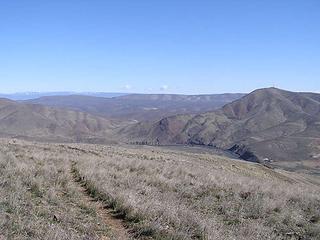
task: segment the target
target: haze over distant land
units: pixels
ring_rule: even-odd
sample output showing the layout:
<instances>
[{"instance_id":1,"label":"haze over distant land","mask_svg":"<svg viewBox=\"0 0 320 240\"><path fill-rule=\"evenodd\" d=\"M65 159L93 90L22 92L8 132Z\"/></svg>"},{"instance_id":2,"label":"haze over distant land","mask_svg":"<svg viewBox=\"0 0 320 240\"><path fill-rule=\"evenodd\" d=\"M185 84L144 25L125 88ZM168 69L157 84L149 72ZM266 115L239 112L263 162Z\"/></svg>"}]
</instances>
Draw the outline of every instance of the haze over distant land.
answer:
<instances>
[{"instance_id":1,"label":"haze over distant land","mask_svg":"<svg viewBox=\"0 0 320 240\"><path fill-rule=\"evenodd\" d=\"M309 168L316 171L316 166L320 156L319 142L320 102L320 93L292 92L275 88L265 88L256 90L248 94L179 95L169 94L132 94L106 98L84 95L48 96L18 102L1 99L0 118L0 136L55 141L87 142L106 143L111 142L159 145L175 145L179 144L207 146L225 151L231 151L242 159L251 161L262 162L266 160L281 164L285 162L291 162L302 167L301 163L308 163Z\"/></svg>"},{"instance_id":2,"label":"haze over distant land","mask_svg":"<svg viewBox=\"0 0 320 240\"><path fill-rule=\"evenodd\" d=\"M90 113L105 117L114 118L125 120L141 121L146 120L158 120L163 117L173 115L185 113L200 113L217 109L228 103L240 98L246 94L222 94L200 95L189 95L167 94L129 94L116 97L106 98L91 96L76 95L62 96L47 96L25 101L25 103L32 103L55 107L62 107Z\"/></svg>"},{"instance_id":3,"label":"haze over distant land","mask_svg":"<svg viewBox=\"0 0 320 240\"><path fill-rule=\"evenodd\" d=\"M12 93L8 94L0 93L0 97L3 98L7 98L13 100L26 100L38 98L46 96L59 96L78 95L91 96L108 98L122 96L127 94L125 93L118 93L100 92L20 92L16 93Z\"/></svg>"}]
</instances>

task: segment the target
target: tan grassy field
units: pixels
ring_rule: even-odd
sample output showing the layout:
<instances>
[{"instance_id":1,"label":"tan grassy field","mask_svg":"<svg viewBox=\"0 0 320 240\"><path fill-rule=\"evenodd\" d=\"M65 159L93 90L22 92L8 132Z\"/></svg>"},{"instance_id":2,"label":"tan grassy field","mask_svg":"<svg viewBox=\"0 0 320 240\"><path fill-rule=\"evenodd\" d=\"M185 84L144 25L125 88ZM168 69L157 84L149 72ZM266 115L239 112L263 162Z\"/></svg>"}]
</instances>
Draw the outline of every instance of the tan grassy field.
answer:
<instances>
[{"instance_id":1,"label":"tan grassy field","mask_svg":"<svg viewBox=\"0 0 320 240\"><path fill-rule=\"evenodd\" d=\"M96 213L92 204L83 201L80 197L80 193L70 179L68 160L58 148L52 148L48 145L36 145L23 142L16 144L11 144L6 141L1 141L0 154L0 239L45 239L49 240L60 239L100 239L100 236L107 235L108 229Z\"/></svg>"},{"instance_id":2,"label":"tan grassy field","mask_svg":"<svg viewBox=\"0 0 320 240\"><path fill-rule=\"evenodd\" d=\"M11 239L101 239L105 236L110 236L110 232L89 202L83 201L75 180L80 181L92 196L102 201L116 212L118 217L123 218L134 238L171 239L320 239L320 196L319 187L303 175L268 169L260 165L238 161L214 155L188 153L151 147L113 146L74 144L43 144L21 141L1 140L0 145L0 221L1 237Z\"/></svg>"}]
</instances>

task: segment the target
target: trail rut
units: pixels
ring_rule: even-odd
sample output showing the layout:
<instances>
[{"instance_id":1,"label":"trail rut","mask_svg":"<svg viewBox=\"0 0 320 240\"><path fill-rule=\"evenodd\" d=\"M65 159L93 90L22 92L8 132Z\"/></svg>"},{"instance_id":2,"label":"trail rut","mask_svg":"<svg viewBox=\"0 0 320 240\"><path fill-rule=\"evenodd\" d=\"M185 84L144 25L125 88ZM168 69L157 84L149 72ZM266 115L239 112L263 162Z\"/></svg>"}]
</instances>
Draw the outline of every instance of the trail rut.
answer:
<instances>
[{"instance_id":1,"label":"trail rut","mask_svg":"<svg viewBox=\"0 0 320 240\"><path fill-rule=\"evenodd\" d=\"M79 193L82 201L93 207L97 215L102 219L103 223L104 224L110 229L110 233L106 236L101 236L100 239L103 240L126 240L133 239L129 232L129 231L125 226L123 220L117 218L113 215L112 210L113 209L108 209L103 202L97 200L89 195L86 188L78 181L77 181L76 177L71 168L70 173L71 171L71 177L72 181L71 184L73 184L75 188Z\"/></svg>"}]
</instances>

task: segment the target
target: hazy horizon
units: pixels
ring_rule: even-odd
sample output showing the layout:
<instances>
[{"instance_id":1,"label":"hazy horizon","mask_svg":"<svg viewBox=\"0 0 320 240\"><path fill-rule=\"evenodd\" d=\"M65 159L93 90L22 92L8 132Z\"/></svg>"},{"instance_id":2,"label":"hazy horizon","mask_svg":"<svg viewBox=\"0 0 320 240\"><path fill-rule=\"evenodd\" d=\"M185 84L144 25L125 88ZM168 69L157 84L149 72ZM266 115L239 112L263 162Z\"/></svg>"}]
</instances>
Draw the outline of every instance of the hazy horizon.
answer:
<instances>
[{"instance_id":1,"label":"hazy horizon","mask_svg":"<svg viewBox=\"0 0 320 240\"><path fill-rule=\"evenodd\" d=\"M246 240L299 239L320 240L320 4L320 0L154 0L1 0L0 6L0 239L122 239L186 239Z\"/></svg>"},{"instance_id":2,"label":"hazy horizon","mask_svg":"<svg viewBox=\"0 0 320 240\"><path fill-rule=\"evenodd\" d=\"M75 95L79 94L80 95L101 94L113 94L117 95L117 94L121 95L138 94L154 94L159 95L163 94L182 95L205 95L226 94L248 94L256 90L260 89L275 88L287 91L296 92L305 92L320 93L320 91L307 91L293 90L281 88L279 88L275 86L268 86L264 87L253 89L247 92L219 92L197 93L190 93L168 92L163 92L159 90L158 92L154 92L150 93L146 92L138 92L114 91L116 92L108 91L71 91L73 90L67 91L64 90L60 91L32 91L10 92L0 92L0 95L27 95L38 94L43 96L47 96L45 94L49 94L48 96L54 96L54 94L63 95Z\"/></svg>"}]
</instances>

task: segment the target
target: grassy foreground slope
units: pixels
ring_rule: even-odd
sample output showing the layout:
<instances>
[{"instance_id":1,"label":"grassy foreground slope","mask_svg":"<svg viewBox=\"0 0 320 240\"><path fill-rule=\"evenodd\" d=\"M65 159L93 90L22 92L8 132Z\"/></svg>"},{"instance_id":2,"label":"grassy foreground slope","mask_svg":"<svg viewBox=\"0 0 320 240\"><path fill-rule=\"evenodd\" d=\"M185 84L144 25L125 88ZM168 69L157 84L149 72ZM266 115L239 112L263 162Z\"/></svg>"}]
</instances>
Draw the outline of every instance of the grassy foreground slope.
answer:
<instances>
[{"instance_id":1,"label":"grassy foreground slope","mask_svg":"<svg viewBox=\"0 0 320 240\"><path fill-rule=\"evenodd\" d=\"M96 147L91 147L93 155L79 157L76 166L78 172L92 194L105 200L130 221L135 220L134 228L142 235L148 235L171 239L320 239L320 199L319 188L299 175L277 172L256 164L252 164L211 155L203 154L193 154L147 147L134 149L115 147Z\"/></svg>"},{"instance_id":2,"label":"grassy foreground slope","mask_svg":"<svg viewBox=\"0 0 320 240\"><path fill-rule=\"evenodd\" d=\"M151 147L130 147L77 144L48 144L2 139L0 145L0 238L9 239L105 239L107 227L103 225L101 220L89 203L83 202L70 172L71 168L92 195L114 209L118 216L125 219L137 238L166 239L320 239L320 188L302 175L282 171L278 172L256 164L239 161L213 155L188 153Z\"/></svg>"},{"instance_id":3,"label":"grassy foreground slope","mask_svg":"<svg viewBox=\"0 0 320 240\"><path fill-rule=\"evenodd\" d=\"M107 226L103 225L101 220L96 214L92 205L81 200L80 194L77 190L76 186L72 184L69 173L68 160L67 156L58 148L47 145L38 145L25 142L19 142L15 143L8 141L1 140L0 147L0 239L30 239L59 240L98 239L107 233Z\"/></svg>"}]
</instances>

